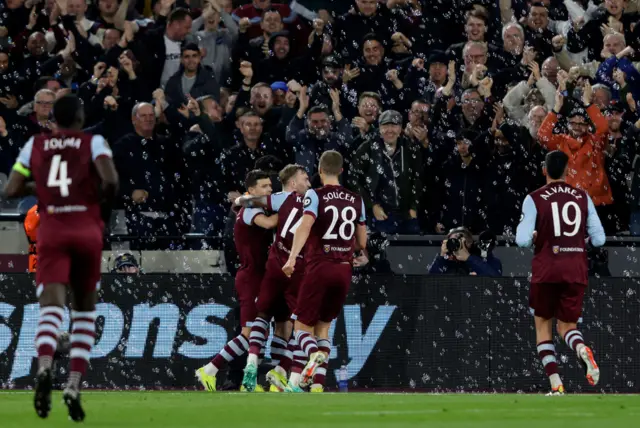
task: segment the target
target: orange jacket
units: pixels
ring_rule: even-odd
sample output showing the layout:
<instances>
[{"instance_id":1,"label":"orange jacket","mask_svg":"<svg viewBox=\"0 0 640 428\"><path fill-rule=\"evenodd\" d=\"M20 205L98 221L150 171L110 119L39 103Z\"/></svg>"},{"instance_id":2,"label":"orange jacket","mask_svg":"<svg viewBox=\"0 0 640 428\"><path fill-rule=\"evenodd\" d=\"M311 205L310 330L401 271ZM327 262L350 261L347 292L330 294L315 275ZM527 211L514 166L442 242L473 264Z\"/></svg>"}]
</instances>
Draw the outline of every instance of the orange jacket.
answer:
<instances>
[{"instance_id":1,"label":"orange jacket","mask_svg":"<svg viewBox=\"0 0 640 428\"><path fill-rule=\"evenodd\" d=\"M553 130L558 120L557 115L554 111L549 112L538 131L538 138L542 146L549 150L560 150L569 156L569 167L566 183L587 191L596 206L612 204L613 200L611 189L605 167L605 153L608 143L606 136L608 129L608 123L606 119L601 113L598 107L593 104L586 109L591 120L596 126L596 134L588 134L578 140L567 134L553 134Z\"/></svg>"},{"instance_id":2,"label":"orange jacket","mask_svg":"<svg viewBox=\"0 0 640 428\"><path fill-rule=\"evenodd\" d=\"M38 210L38 206L36 203L27 213L24 222L24 227L27 238L29 242L29 272L35 272L37 265L37 251L36 247L37 239L37 233L40 221Z\"/></svg>"}]
</instances>

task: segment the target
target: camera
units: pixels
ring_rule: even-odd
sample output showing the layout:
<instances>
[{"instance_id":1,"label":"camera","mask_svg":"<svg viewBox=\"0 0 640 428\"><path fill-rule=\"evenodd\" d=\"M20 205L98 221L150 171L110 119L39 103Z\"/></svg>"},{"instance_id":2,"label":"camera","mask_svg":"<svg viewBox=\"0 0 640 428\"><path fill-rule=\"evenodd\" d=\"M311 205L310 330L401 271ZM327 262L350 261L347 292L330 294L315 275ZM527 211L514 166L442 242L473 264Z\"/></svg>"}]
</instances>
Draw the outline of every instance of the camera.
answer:
<instances>
[{"instance_id":1,"label":"camera","mask_svg":"<svg viewBox=\"0 0 640 428\"><path fill-rule=\"evenodd\" d=\"M459 237L453 237L448 239L446 245L448 254L453 255L453 253L461 249L462 247L462 239Z\"/></svg>"}]
</instances>

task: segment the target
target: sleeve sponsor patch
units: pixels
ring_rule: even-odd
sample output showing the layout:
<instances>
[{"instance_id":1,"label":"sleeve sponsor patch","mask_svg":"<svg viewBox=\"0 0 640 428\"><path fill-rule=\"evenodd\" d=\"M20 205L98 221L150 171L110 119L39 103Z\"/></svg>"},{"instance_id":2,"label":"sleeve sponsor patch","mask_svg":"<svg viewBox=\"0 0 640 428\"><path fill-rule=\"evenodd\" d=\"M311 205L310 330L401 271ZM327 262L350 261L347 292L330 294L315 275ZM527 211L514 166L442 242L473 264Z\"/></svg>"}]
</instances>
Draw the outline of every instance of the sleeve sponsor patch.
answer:
<instances>
[{"instance_id":1,"label":"sleeve sponsor patch","mask_svg":"<svg viewBox=\"0 0 640 428\"><path fill-rule=\"evenodd\" d=\"M306 208L310 206L312 201L311 198L307 197L305 197L303 203L303 208Z\"/></svg>"}]
</instances>

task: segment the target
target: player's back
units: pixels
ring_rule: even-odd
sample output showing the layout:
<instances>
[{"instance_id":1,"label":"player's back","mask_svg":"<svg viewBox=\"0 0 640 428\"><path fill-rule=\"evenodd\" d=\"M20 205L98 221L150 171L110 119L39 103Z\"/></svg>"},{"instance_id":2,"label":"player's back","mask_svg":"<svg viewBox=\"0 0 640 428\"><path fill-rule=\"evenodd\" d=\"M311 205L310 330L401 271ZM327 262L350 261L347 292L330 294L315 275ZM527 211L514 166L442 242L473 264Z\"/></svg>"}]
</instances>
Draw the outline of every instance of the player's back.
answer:
<instances>
[{"instance_id":1,"label":"player's back","mask_svg":"<svg viewBox=\"0 0 640 428\"><path fill-rule=\"evenodd\" d=\"M305 248L305 261L310 264L320 260L339 262L352 262L356 241L355 237L357 225L364 223L365 217L363 200L359 195L341 186L327 185L321 188L308 191L303 202L305 213L314 214L316 218Z\"/></svg>"},{"instance_id":2,"label":"player's back","mask_svg":"<svg viewBox=\"0 0 640 428\"><path fill-rule=\"evenodd\" d=\"M101 230L104 226L100 213L100 179L93 161L101 154L112 155L103 137L78 131L63 130L52 134L42 134L34 136L26 145L32 144L30 156L30 167L35 181L41 219L41 228L58 228L62 227L81 228L92 225Z\"/></svg>"},{"instance_id":3,"label":"player's back","mask_svg":"<svg viewBox=\"0 0 640 428\"><path fill-rule=\"evenodd\" d=\"M536 234L534 257L532 264L532 283L574 283L587 284L588 276L588 268L585 242L587 235L587 221L589 198L585 192L564 182L553 182L530 194L537 210L536 225Z\"/></svg>"},{"instance_id":4,"label":"player's back","mask_svg":"<svg viewBox=\"0 0 640 428\"><path fill-rule=\"evenodd\" d=\"M281 265L285 264L291 252L294 234L301 222L303 214L303 196L295 192L280 192L271 195L268 199L268 210L278 212L278 222L275 240L270 251L271 255L277 259ZM299 263L303 257L302 253L298 258Z\"/></svg>"},{"instance_id":5,"label":"player's back","mask_svg":"<svg viewBox=\"0 0 640 428\"><path fill-rule=\"evenodd\" d=\"M264 210L257 208L240 208L236 215L236 221L234 227L234 240L236 248L241 265L241 269L248 269L259 273L264 271L270 245L273 240L273 234L271 230L264 229L254 223L255 217L260 214L264 214Z\"/></svg>"}]
</instances>

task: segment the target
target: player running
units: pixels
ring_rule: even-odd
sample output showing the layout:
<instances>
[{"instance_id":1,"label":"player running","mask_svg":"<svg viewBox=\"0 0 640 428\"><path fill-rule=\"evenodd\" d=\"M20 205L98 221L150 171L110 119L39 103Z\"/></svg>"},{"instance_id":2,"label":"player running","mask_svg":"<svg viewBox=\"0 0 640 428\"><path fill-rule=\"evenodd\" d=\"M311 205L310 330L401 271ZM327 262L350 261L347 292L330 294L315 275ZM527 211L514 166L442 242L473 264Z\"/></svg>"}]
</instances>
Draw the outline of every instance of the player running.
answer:
<instances>
[{"instance_id":1,"label":"player running","mask_svg":"<svg viewBox=\"0 0 640 428\"><path fill-rule=\"evenodd\" d=\"M317 370L327 361L330 351L329 330L331 322L338 316L343 306L352 279L352 266L354 250L365 249L367 240L364 203L359 195L339 185L339 177L343 168L343 158L337 151L326 151L321 156L318 168L323 187L316 190L311 189L306 192L303 203L304 215L294 235L292 247L287 262L281 270L290 278L294 273L299 254L306 243L304 278L298 296L295 314L295 337L303 352L308 356L309 360L303 371L300 387L289 385L287 391L301 392L301 387L309 386Z\"/></svg>"},{"instance_id":2,"label":"player running","mask_svg":"<svg viewBox=\"0 0 640 428\"><path fill-rule=\"evenodd\" d=\"M582 333L576 329L581 315L584 295L588 280L588 268L585 241L587 232L593 246L603 246L606 236L592 201L586 192L565 183L569 158L562 151L552 151L546 155L544 170L548 183L525 198L522 210L522 219L517 229L516 243L521 247L535 246L529 303L535 318L537 351L550 381L552 390L548 395L563 395L565 391L559 374L552 337L553 318L557 319L557 330L569 347L576 352L580 363L585 370L588 382L592 385L598 384L600 372L591 349L585 345Z\"/></svg>"},{"instance_id":3,"label":"player running","mask_svg":"<svg viewBox=\"0 0 640 428\"><path fill-rule=\"evenodd\" d=\"M32 175L39 203L40 223L38 241L37 294L40 305L40 313L35 342L38 358L34 405L38 416L45 419L51 410L52 366L63 318L68 285L72 291L72 298L69 379L62 394L72 420L81 422L85 417L80 398L80 382L86 372L91 350L95 340L95 306L100 285L100 270L103 245L104 219L108 219L110 204L117 194L118 178L110 149L102 136L83 133L84 111L80 98L68 94L55 102L53 112L57 128L53 134L42 134L32 137L26 144L19 155L5 190L8 197L24 196L31 185L27 181Z\"/></svg>"},{"instance_id":4,"label":"player running","mask_svg":"<svg viewBox=\"0 0 640 428\"><path fill-rule=\"evenodd\" d=\"M216 377L219 370L227 364L246 353L249 348L249 340L251 329L251 325L257 314L255 301L258 295L260 284L264 275L269 246L274 238L271 230L277 226L277 215L268 217L262 208L243 208L239 209L234 227L234 239L236 248L241 264L235 279L235 287L240 302L241 334L229 341L210 363L198 369L195 374L199 382L209 391L216 391ZM250 196L263 197L270 196L272 189L272 183L268 173L261 170L253 170L248 173L245 180L245 186Z\"/></svg>"},{"instance_id":5,"label":"player running","mask_svg":"<svg viewBox=\"0 0 640 428\"><path fill-rule=\"evenodd\" d=\"M277 366L267 374L268 381L279 391L283 391L287 384L287 372L292 369L292 383L297 384L304 364L297 370L292 368L293 353L297 348L295 340L292 336L292 324L289 318L295 309L298 290L302 280L304 271L300 269L289 278L281 271L291 252L293 236L302 219L304 194L311 187L306 170L301 165L289 164L280 172L279 177L283 185L283 191L266 197L242 196L236 200L236 205L266 207L269 211L278 213L278 223L275 241L270 249L265 274L261 284L257 303L258 315L251 328L249 353L242 384L248 392L256 389L258 369L258 357L264 348L269 332L269 322L273 316L276 322L276 331L271 343L272 358L278 361ZM303 262L302 255L298 257L299 262Z\"/></svg>"}]
</instances>

